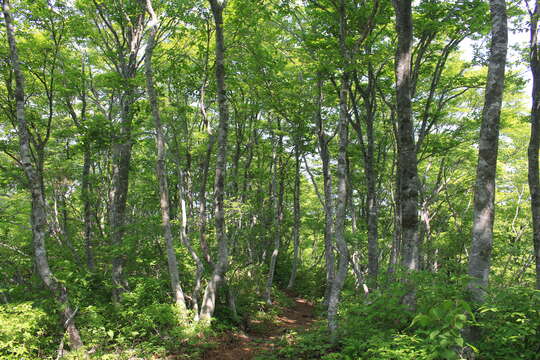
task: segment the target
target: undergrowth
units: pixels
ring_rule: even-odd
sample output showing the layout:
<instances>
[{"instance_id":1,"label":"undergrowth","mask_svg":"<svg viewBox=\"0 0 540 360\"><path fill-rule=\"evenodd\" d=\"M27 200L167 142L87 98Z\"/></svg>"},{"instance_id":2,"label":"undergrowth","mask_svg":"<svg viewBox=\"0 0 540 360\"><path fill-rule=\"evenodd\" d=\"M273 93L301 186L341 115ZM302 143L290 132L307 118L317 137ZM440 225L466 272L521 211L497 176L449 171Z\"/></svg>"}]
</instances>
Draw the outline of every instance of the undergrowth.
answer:
<instances>
[{"instance_id":1,"label":"undergrowth","mask_svg":"<svg viewBox=\"0 0 540 360\"><path fill-rule=\"evenodd\" d=\"M323 320L307 332L294 334L283 338L278 353L265 355L265 359L302 359L347 360L375 359L379 360L456 359L465 358L465 352L475 352L476 359L540 359L540 291L520 287L492 288L485 304L475 309L466 300L465 286L467 278L449 278L441 274L417 274L413 280L417 294L416 311L411 311L400 302L410 287L402 283L381 281L379 289L371 292L367 297L346 291L342 300L339 313L341 321L339 344L329 345L326 325ZM478 326L482 335L480 341L469 344L463 334L465 327Z\"/></svg>"}]
</instances>

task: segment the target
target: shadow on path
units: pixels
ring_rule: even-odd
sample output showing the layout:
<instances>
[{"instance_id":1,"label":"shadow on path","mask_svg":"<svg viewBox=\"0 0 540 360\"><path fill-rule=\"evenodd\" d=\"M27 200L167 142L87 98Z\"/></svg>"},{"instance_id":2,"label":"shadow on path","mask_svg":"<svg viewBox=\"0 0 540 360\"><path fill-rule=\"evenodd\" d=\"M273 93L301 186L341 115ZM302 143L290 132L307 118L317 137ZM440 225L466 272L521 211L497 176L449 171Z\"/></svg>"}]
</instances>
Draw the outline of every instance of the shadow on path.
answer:
<instances>
[{"instance_id":1,"label":"shadow on path","mask_svg":"<svg viewBox=\"0 0 540 360\"><path fill-rule=\"evenodd\" d=\"M282 314L277 317L277 324L271 326L266 329L262 330L244 333L228 333L218 345L204 354L203 360L249 360L254 359L256 355L277 349L279 341L286 332L293 331L301 331L309 327L314 322L313 309L313 305L305 299L291 297L294 302L294 306L282 309Z\"/></svg>"}]
</instances>

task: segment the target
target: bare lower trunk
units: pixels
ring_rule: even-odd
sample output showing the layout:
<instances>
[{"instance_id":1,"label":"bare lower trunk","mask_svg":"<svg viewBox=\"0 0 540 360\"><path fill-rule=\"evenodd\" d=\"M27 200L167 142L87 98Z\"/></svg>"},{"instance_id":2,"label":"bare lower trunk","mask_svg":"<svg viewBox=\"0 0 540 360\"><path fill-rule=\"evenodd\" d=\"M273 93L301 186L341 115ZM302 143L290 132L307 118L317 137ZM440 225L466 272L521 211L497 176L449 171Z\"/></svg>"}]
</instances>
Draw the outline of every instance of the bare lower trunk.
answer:
<instances>
[{"instance_id":1,"label":"bare lower trunk","mask_svg":"<svg viewBox=\"0 0 540 360\"><path fill-rule=\"evenodd\" d=\"M401 245L401 207L400 196L398 195L400 187L400 177L396 174L400 174L399 167L399 161L396 159L394 162L396 167L395 176L395 188L392 193L393 203L393 228L394 228L392 240L392 244L389 263L388 271L389 275L394 273L398 264Z\"/></svg>"},{"instance_id":2,"label":"bare lower trunk","mask_svg":"<svg viewBox=\"0 0 540 360\"><path fill-rule=\"evenodd\" d=\"M157 153L156 166L156 174L159 184L160 204L163 232L166 244L168 266L172 293L175 304L183 314L186 310L186 305L183 291L180 282L176 255L171 227L169 210L170 206L166 166L165 159L165 142L157 98L154 84L152 64L152 57L155 44L155 38L158 28L157 18L153 10L151 0L146 0L146 8L151 16L152 23L145 52L145 73L148 99L150 103L152 115L154 121L156 133L156 149Z\"/></svg>"},{"instance_id":3,"label":"bare lower trunk","mask_svg":"<svg viewBox=\"0 0 540 360\"><path fill-rule=\"evenodd\" d=\"M534 11L531 15L530 33L531 37L530 45L531 49L530 65L532 73L533 84L531 118L531 132L528 153L528 179L531 198L532 224L533 226L533 236L534 254L536 265L536 288L540 291L540 190L539 167L540 131L540 63L538 30L538 17L540 13L540 1L536 0Z\"/></svg>"},{"instance_id":4,"label":"bare lower trunk","mask_svg":"<svg viewBox=\"0 0 540 360\"><path fill-rule=\"evenodd\" d=\"M281 157L282 137L279 136L278 144L274 146L273 157L272 162L274 166L272 178L272 195L274 211L273 227L274 229L274 245L271 257L265 292L265 302L270 305L272 304L271 297L271 293L276 264L281 242L282 209L283 195L283 178L281 177L279 189L278 188L278 178L281 174ZM280 125L278 120L278 129L280 129Z\"/></svg>"},{"instance_id":5,"label":"bare lower trunk","mask_svg":"<svg viewBox=\"0 0 540 360\"><path fill-rule=\"evenodd\" d=\"M122 41L118 36L102 35L101 40L106 43L110 41L108 47L114 49L117 65L116 69L121 80L122 90L119 103L119 127L113 135L112 142L112 177L109 197L110 201L109 214L110 242L114 251L114 257L112 261L112 296L115 303L119 302L122 294L129 288L124 276L123 266L128 255L121 252L125 230L127 197L128 193L130 164L133 144L132 133L132 123L134 115L133 105L136 100L136 85L134 80L136 76L139 62L139 50L145 26L145 2L135 2L129 17L131 19L128 25L122 20L126 13L111 15L107 2L93 1L98 15L102 22L109 24L108 31L116 35L116 31L121 30L123 35ZM117 29L111 25L113 23L117 25ZM124 9L115 9L123 12Z\"/></svg>"},{"instance_id":6,"label":"bare lower trunk","mask_svg":"<svg viewBox=\"0 0 540 360\"><path fill-rule=\"evenodd\" d=\"M373 127L374 115L371 108L367 123L367 136L368 140L367 153L367 157L365 166L367 182L367 187L368 235L368 272L370 280L376 285L379 269L378 229L378 210L377 187L377 173L375 168L374 153L375 144L374 143Z\"/></svg>"},{"instance_id":7,"label":"bare lower trunk","mask_svg":"<svg viewBox=\"0 0 540 360\"><path fill-rule=\"evenodd\" d=\"M203 170L202 177L200 185L199 198L199 238L204 259L209 265L211 262L210 254L206 237L207 224L206 195L206 189L208 178L208 173L210 165L210 160L216 137L210 133L208 145L205 157L203 162L201 166Z\"/></svg>"},{"instance_id":8,"label":"bare lower trunk","mask_svg":"<svg viewBox=\"0 0 540 360\"><path fill-rule=\"evenodd\" d=\"M46 250L45 241L47 231L46 206L44 195L42 174L38 170L42 167L35 167L32 162L30 139L25 116L24 76L20 68L20 63L18 55L9 4L7 0L3 0L2 6L10 52L10 57L16 84L15 92L17 129L19 138L20 161L24 172L28 181L31 194L31 223L36 265L39 275L46 286L52 293L61 306L63 318L63 326L68 334L71 348L76 349L84 346L74 320L76 312L71 308L66 287L54 277L49 266Z\"/></svg>"},{"instance_id":9,"label":"bare lower trunk","mask_svg":"<svg viewBox=\"0 0 540 360\"><path fill-rule=\"evenodd\" d=\"M134 101L134 93L133 89L126 89L123 95L121 102L122 123L120 136L113 145L113 166L112 185L110 197L111 205L109 211L109 219L111 243L115 248L120 248L123 241L129 178L129 167L131 156L132 141L131 138L131 107ZM119 303L121 294L127 290L127 283L124 278L123 271L123 267L125 259L125 254L117 255L113 258L112 269L113 300Z\"/></svg>"},{"instance_id":10,"label":"bare lower trunk","mask_svg":"<svg viewBox=\"0 0 540 360\"><path fill-rule=\"evenodd\" d=\"M378 176L375 161L375 147L374 126L377 94L376 91L376 78L373 72L371 62L368 63L368 85L363 90L357 75L354 76L354 80L364 100L365 126L367 141L366 146L363 136L363 130L358 107L354 96L351 97L353 109L356 121L352 123L357 133L360 149L363 156L367 191L366 197L367 207L368 257L368 272L371 282L376 283L379 270L378 229L378 213L377 180Z\"/></svg>"},{"instance_id":11,"label":"bare lower trunk","mask_svg":"<svg viewBox=\"0 0 540 360\"><path fill-rule=\"evenodd\" d=\"M89 145L85 144L84 153L84 158L81 189L82 194L84 218L84 240L87 266L90 271L95 271L95 262L93 249L92 226L92 208L90 196L90 178L91 157Z\"/></svg>"},{"instance_id":12,"label":"bare lower trunk","mask_svg":"<svg viewBox=\"0 0 540 360\"><path fill-rule=\"evenodd\" d=\"M475 188L473 225L472 234L472 246L469 258L468 274L472 279L468 286L473 300L480 303L484 302L485 294L487 289L491 257L493 233L496 166L497 162L499 129L505 73L505 69L508 38L506 7L505 0L490 0L490 7L492 26L492 36L489 60L487 81L480 133L476 183Z\"/></svg>"},{"instance_id":13,"label":"bare lower trunk","mask_svg":"<svg viewBox=\"0 0 540 360\"><path fill-rule=\"evenodd\" d=\"M337 331L338 327L337 312L342 288L346 278L349 260L348 249L345 239L345 225L347 202L347 167L346 163L348 139L348 106L349 76L347 68L350 62L346 42L347 31L346 26L346 19L345 0L340 0L339 4L340 26L340 42L341 52L345 66L343 70L339 101L340 106L339 113L339 121L338 128L339 140L338 163L337 167L338 187L336 212L335 227L335 241L339 256L336 275L331 290L328 305L328 324L330 332L330 338L332 343L337 343Z\"/></svg>"},{"instance_id":14,"label":"bare lower trunk","mask_svg":"<svg viewBox=\"0 0 540 360\"><path fill-rule=\"evenodd\" d=\"M192 294L192 302L195 322L199 320L199 294L201 287L201 281L204 271L204 264L203 262L193 247L187 232L187 220L188 212L185 197L184 184L186 181L186 177L184 173L181 169L179 163L177 163L178 183L178 195L179 199L181 220L180 225L180 236L182 243L187 249L196 265L196 272L194 282L194 286Z\"/></svg>"},{"instance_id":15,"label":"bare lower trunk","mask_svg":"<svg viewBox=\"0 0 540 360\"><path fill-rule=\"evenodd\" d=\"M294 216L293 239L293 259L291 273L288 284L287 288L292 289L295 283L297 272L299 252L299 243L300 221L300 154L299 143L297 143L295 147L295 170L294 193L294 203L293 208Z\"/></svg>"},{"instance_id":16,"label":"bare lower trunk","mask_svg":"<svg viewBox=\"0 0 540 360\"><path fill-rule=\"evenodd\" d=\"M215 204L215 219L216 235L218 246L218 257L214 267L213 274L209 280L204 294L200 316L202 320L209 320L212 316L214 312L217 289L225 274L228 266L228 246L225 228L224 195L224 190L227 150L227 135L229 118L225 84L225 53L223 27L223 11L226 5L226 1L222 0L209 0L215 22L216 30L215 34L216 44L216 68L217 90L217 98L219 110L218 147L215 178L214 198Z\"/></svg>"},{"instance_id":17,"label":"bare lower trunk","mask_svg":"<svg viewBox=\"0 0 540 360\"><path fill-rule=\"evenodd\" d=\"M398 42L396 56L396 88L398 132L399 142L398 153L400 188L398 195L400 197L401 213L402 256L402 265L409 270L418 270L419 264L418 241L418 185L417 162L413 129L411 94L411 65L413 34L411 0L393 0L396 17L396 27L398 35Z\"/></svg>"},{"instance_id":18,"label":"bare lower trunk","mask_svg":"<svg viewBox=\"0 0 540 360\"><path fill-rule=\"evenodd\" d=\"M332 181L330 171L330 157L328 147L329 140L324 130L321 111L322 103L322 85L323 81L319 73L317 85L317 95L316 99L317 109L315 116L318 130L319 150L320 156L322 163L324 194L325 227L324 234L324 248L326 271L326 284L324 301L327 306L329 300L331 289L335 276L335 262L332 243L333 239L333 229L334 215L332 195Z\"/></svg>"},{"instance_id":19,"label":"bare lower trunk","mask_svg":"<svg viewBox=\"0 0 540 360\"><path fill-rule=\"evenodd\" d=\"M341 291L347 274L347 270L349 259L347 245L345 239L345 224L347 195L346 182L346 148L348 140L347 104L348 88L346 76L344 76L342 88L340 94L340 112L339 135L340 140L338 160L338 193L335 224L335 240L339 255L337 272L332 286L328 304L328 322L331 335L331 342L335 343L337 339L337 312Z\"/></svg>"}]
</instances>

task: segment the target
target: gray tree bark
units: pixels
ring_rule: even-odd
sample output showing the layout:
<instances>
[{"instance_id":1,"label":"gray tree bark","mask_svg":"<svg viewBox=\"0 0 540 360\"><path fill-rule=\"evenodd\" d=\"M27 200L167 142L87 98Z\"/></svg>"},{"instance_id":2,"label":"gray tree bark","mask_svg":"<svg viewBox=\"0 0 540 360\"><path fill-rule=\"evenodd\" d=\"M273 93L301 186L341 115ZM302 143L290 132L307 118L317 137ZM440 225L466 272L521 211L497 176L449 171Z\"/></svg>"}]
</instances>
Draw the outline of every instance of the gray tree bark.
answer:
<instances>
[{"instance_id":1,"label":"gray tree bark","mask_svg":"<svg viewBox=\"0 0 540 360\"><path fill-rule=\"evenodd\" d=\"M227 0L209 0L215 23L216 60L217 99L219 110L219 124L217 138L217 155L215 179L214 191L216 236L218 245L218 257L214 267L212 275L208 282L203 298L200 319L208 321L214 313L217 290L220 282L223 281L228 265L228 245L225 226L224 197L224 191L227 151L227 137L229 117L225 83L225 54L223 20L223 11L227 4Z\"/></svg>"},{"instance_id":2,"label":"gray tree bark","mask_svg":"<svg viewBox=\"0 0 540 360\"><path fill-rule=\"evenodd\" d=\"M490 7L492 35L490 50L487 81L485 93L485 100L482 115L482 123L480 131L479 148L475 189L472 236L472 248L469 256L468 273L472 280L468 283L468 288L474 301L482 303L486 293L490 268L493 234L495 191L495 183L498 148L499 126L505 76L505 70L508 41L508 34L506 8L505 0L489 0Z\"/></svg>"},{"instance_id":3,"label":"gray tree bark","mask_svg":"<svg viewBox=\"0 0 540 360\"><path fill-rule=\"evenodd\" d=\"M400 189L399 193L401 210L402 264L407 270L418 270L419 263L418 242L418 184L417 161L413 129L411 97L411 66L413 35L412 12L412 5L410 0L393 0L396 18L396 27L398 38L396 57L396 84L397 114L399 145L398 167L399 171L397 175L400 179Z\"/></svg>"},{"instance_id":4,"label":"gray tree bark","mask_svg":"<svg viewBox=\"0 0 540 360\"><path fill-rule=\"evenodd\" d=\"M271 292L277 259L281 242L282 223L283 217L282 209L283 199L283 185L281 156L282 146L282 135L278 135L277 145L274 139L274 149L272 159L273 168L272 181L272 195L274 212L273 223L274 238L273 249L270 260L269 272L267 278L265 293L264 297L267 304L272 305ZM278 190L278 177L281 177L280 181L280 185ZM278 119L278 130L281 130L280 123Z\"/></svg>"},{"instance_id":5,"label":"gray tree bark","mask_svg":"<svg viewBox=\"0 0 540 360\"><path fill-rule=\"evenodd\" d=\"M322 89L323 81L321 75L318 73L317 86L317 91L316 104L317 108L315 116L318 132L319 152L322 163L324 199L325 225L324 236L324 248L326 271L326 286L324 300L325 304L328 305L331 289L335 276L335 261L332 244L334 233L334 209L332 195L332 180L330 172L330 158L328 144L330 140L325 133L321 112L322 104Z\"/></svg>"},{"instance_id":6,"label":"gray tree bark","mask_svg":"<svg viewBox=\"0 0 540 360\"><path fill-rule=\"evenodd\" d=\"M393 208L393 229L394 227L389 263L388 270L388 274L392 274L394 273L399 262L399 255L401 251L401 205L399 193L400 191L400 179L399 175L400 171L399 169L400 165L396 155L394 157L392 174L395 175L395 185L392 192ZM396 148L395 153L399 153L399 144L397 144L399 138L398 138L396 129L394 129L394 136L396 139ZM392 124L394 119L392 115Z\"/></svg>"},{"instance_id":7,"label":"gray tree bark","mask_svg":"<svg viewBox=\"0 0 540 360\"><path fill-rule=\"evenodd\" d=\"M368 238L368 273L371 281L376 284L379 269L378 230L378 210L377 185L378 174L375 162L375 143L374 128L376 104L376 79L373 71L371 61L368 64L368 85L363 89L358 78L355 73L354 80L357 88L361 93L363 100L365 113L366 133L367 146L365 141L359 112L354 96L351 96L354 113L356 121L352 123L357 135L364 161L364 168L366 180L367 194L367 216Z\"/></svg>"},{"instance_id":8,"label":"gray tree bark","mask_svg":"<svg viewBox=\"0 0 540 360\"><path fill-rule=\"evenodd\" d=\"M120 127L117 134L112 140L112 182L109 197L110 201L109 214L110 240L113 248L117 249L121 248L125 229L126 209L129 181L129 169L133 142L131 133L132 129L133 111L132 106L136 100L136 86L133 81L137 73L139 62L138 56L145 27L145 4L143 0L138 1L139 9L138 13L131 16L121 14L127 21L122 21L118 26L114 23L112 14L107 14L108 3L92 0L102 24L97 25L102 32L109 31L112 36L103 36L102 40L107 51L114 48L115 54L109 54L110 59L123 82L123 89L120 98ZM123 267L127 255L117 253L114 257L112 263L112 283L113 287L112 296L114 302L119 302L122 293L126 291L128 286L123 273Z\"/></svg>"},{"instance_id":9,"label":"gray tree bark","mask_svg":"<svg viewBox=\"0 0 540 360\"><path fill-rule=\"evenodd\" d=\"M43 174L38 167L33 164L29 134L25 114L24 76L20 64L11 14L8 0L2 0L2 7L6 28L6 33L9 46L9 52L14 74L16 87L15 88L16 112L17 128L19 139L20 162L27 179L31 197L31 224L36 266L41 279L60 304L63 318L63 325L69 337L70 347L75 350L83 346L82 341L74 320L76 313L71 307L66 287L56 279L50 268L47 256L45 240L48 226L47 222L45 196L42 186L43 182Z\"/></svg>"},{"instance_id":10,"label":"gray tree bark","mask_svg":"<svg viewBox=\"0 0 540 360\"><path fill-rule=\"evenodd\" d=\"M540 190L539 167L540 133L540 56L539 51L540 41L538 37L539 29L540 0L536 0L534 10L530 11L530 66L532 73L533 86L532 95L531 122L531 132L528 150L528 179L531 198L532 223L533 227L533 239L534 253L536 268L536 288L540 290Z\"/></svg>"},{"instance_id":11,"label":"gray tree bark","mask_svg":"<svg viewBox=\"0 0 540 360\"><path fill-rule=\"evenodd\" d=\"M338 182L338 187L335 226L335 241L339 256L337 270L330 294L328 305L328 323L330 334L331 342L336 344L337 338L337 313L341 291L347 275L347 271L349 260L348 248L345 239L345 223L347 203L347 175L346 154L348 142L348 119L349 67L350 61L349 54L346 45L346 40L347 32L345 0L340 0L339 4L340 32L340 44L341 54L343 58L343 64L340 94L339 99L339 121L338 125L339 143L337 172Z\"/></svg>"},{"instance_id":12,"label":"gray tree bark","mask_svg":"<svg viewBox=\"0 0 540 360\"><path fill-rule=\"evenodd\" d=\"M172 292L174 301L181 313L185 313L186 309L185 297L180 282L178 267L171 226L169 213L170 207L165 154L166 156L165 141L157 97L154 84L152 61L153 51L156 41L155 37L158 30L158 19L153 9L151 0L146 0L146 9L150 15L151 21L151 26L145 51L145 72L147 93L155 126L156 134L156 150L157 154L156 165L156 174L159 184L160 204L163 232L166 244L168 267ZM182 198L183 211L185 213L185 204Z\"/></svg>"},{"instance_id":13,"label":"gray tree bark","mask_svg":"<svg viewBox=\"0 0 540 360\"><path fill-rule=\"evenodd\" d=\"M84 144L84 154L81 189L81 197L83 201L84 225L84 232L86 261L88 269L93 272L96 268L93 248L94 244L92 233L92 211L90 191L91 190L90 179L90 170L92 161L89 146L90 145Z\"/></svg>"},{"instance_id":14,"label":"gray tree bark","mask_svg":"<svg viewBox=\"0 0 540 360\"><path fill-rule=\"evenodd\" d=\"M287 289L293 289L296 279L298 264L299 256L300 222L300 183L300 141L297 140L295 147L295 171L293 209L294 224L293 227L293 259L291 273L287 287Z\"/></svg>"},{"instance_id":15,"label":"gray tree bark","mask_svg":"<svg viewBox=\"0 0 540 360\"><path fill-rule=\"evenodd\" d=\"M205 267L203 261L193 247L188 234L188 210L186 202L186 194L189 190L185 184L190 181L186 178L190 175L182 169L180 163L180 149L175 135L173 135L176 150L175 159L176 170L178 179L177 186L180 222L180 236L182 244L184 245L190 254L197 268L194 281L194 287L191 295L195 322L199 320L199 294L201 286L201 281Z\"/></svg>"},{"instance_id":16,"label":"gray tree bark","mask_svg":"<svg viewBox=\"0 0 540 360\"><path fill-rule=\"evenodd\" d=\"M208 264L212 263L206 235L207 226L206 193L206 188L208 180L208 174L210 166L210 162L213 148L216 141L216 136L212 134L209 134L208 144L206 153L204 159L201 164L202 172L202 176L200 184L199 199L199 238L204 259Z\"/></svg>"},{"instance_id":17,"label":"gray tree bark","mask_svg":"<svg viewBox=\"0 0 540 360\"><path fill-rule=\"evenodd\" d=\"M86 261L87 268L93 273L96 269L95 259L93 249L94 245L93 232L92 208L91 199L91 189L90 172L92 164L91 144L91 140L85 132L84 127L87 117L87 94L85 62L86 53L82 58L81 63L81 70L82 74L81 83L81 89L79 95L81 103L81 110L78 116L70 100L66 98L66 104L71 117L81 134L84 134L83 145L83 167L81 181L81 198L83 205L84 238Z\"/></svg>"}]
</instances>

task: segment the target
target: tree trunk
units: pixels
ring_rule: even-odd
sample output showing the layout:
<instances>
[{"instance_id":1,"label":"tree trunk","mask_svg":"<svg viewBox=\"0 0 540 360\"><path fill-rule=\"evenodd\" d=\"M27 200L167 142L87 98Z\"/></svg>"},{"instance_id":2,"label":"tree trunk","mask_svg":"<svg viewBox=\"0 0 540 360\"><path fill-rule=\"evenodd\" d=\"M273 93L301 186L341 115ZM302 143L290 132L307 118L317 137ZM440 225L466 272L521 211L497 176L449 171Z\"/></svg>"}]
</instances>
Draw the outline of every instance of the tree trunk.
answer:
<instances>
[{"instance_id":1,"label":"tree trunk","mask_svg":"<svg viewBox=\"0 0 540 360\"><path fill-rule=\"evenodd\" d=\"M368 82L367 87L363 89L358 78L355 73L354 80L357 88L361 93L364 101L367 144L366 146L363 136L362 125L355 97L351 97L356 122L352 124L356 131L362 155L363 155L367 192L366 196L367 208L368 251L368 273L371 281L376 284L379 269L378 230L378 224L377 171L375 161L375 145L374 128L376 101L376 79L373 73L371 62L368 62Z\"/></svg>"},{"instance_id":2,"label":"tree trunk","mask_svg":"<svg viewBox=\"0 0 540 360\"><path fill-rule=\"evenodd\" d=\"M374 159L375 155L374 130L373 128L375 116L372 102L370 102L369 109L366 119L367 147L367 154L365 164L367 187L368 235L368 274L371 281L376 285L379 269L379 263L378 259L379 255L378 244L378 210L377 187L377 172ZM374 94L371 101L375 101L374 99L376 95ZM374 83L370 86L376 86Z\"/></svg>"},{"instance_id":3,"label":"tree trunk","mask_svg":"<svg viewBox=\"0 0 540 360\"><path fill-rule=\"evenodd\" d=\"M505 0L490 0L490 9L492 25L492 33L484 107L482 114L482 123L480 131L479 148L474 200L474 208L472 238L472 246L469 258L468 273L472 280L468 283L468 288L474 301L482 304L487 289L490 266L493 236L496 167L497 161L499 129L505 74L505 69L508 38L506 7Z\"/></svg>"},{"instance_id":4,"label":"tree trunk","mask_svg":"<svg viewBox=\"0 0 540 360\"><path fill-rule=\"evenodd\" d=\"M128 254L121 254L119 250L122 246L126 220L126 210L129 181L129 171L133 144L132 133L132 121L134 116L133 105L136 100L136 87L134 80L137 74L139 49L145 25L144 21L146 12L144 2L141 2L136 17L136 24L128 26L122 30L127 41L120 42L116 33L114 33L118 50L117 68L123 84L123 89L120 99L120 128L117 135L112 138L112 183L110 193L109 223L111 243L116 252L112 262L112 281L113 289L112 294L114 302L119 302L122 294L129 288L127 282L124 278L123 267ZM106 20L102 7L108 4L94 1L98 11L103 20L110 24L110 19ZM114 27L110 27L110 31L114 31Z\"/></svg>"},{"instance_id":5,"label":"tree trunk","mask_svg":"<svg viewBox=\"0 0 540 360\"><path fill-rule=\"evenodd\" d=\"M180 150L175 136L173 134L176 150L176 158L175 163L178 180L177 184L180 218L181 218L180 225L180 236L182 244L186 247L196 265L197 268L194 281L194 286L192 294L192 302L195 322L199 320L199 294L201 286L201 281L205 267L203 262L193 247L187 231L188 215L188 210L186 204L186 193L190 190L184 189L185 185L189 181L185 178L189 175L181 169L179 156L178 155Z\"/></svg>"},{"instance_id":6,"label":"tree trunk","mask_svg":"<svg viewBox=\"0 0 540 360\"><path fill-rule=\"evenodd\" d=\"M337 340L337 313L341 291L347 275L347 270L349 261L348 248L345 239L345 223L347 203L347 175L346 154L348 142L348 105L349 79L348 67L350 63L348 51L346 47L346 38L347 34L345 0L340 0L339 5L340 27L340 42L341 54L343 58L342 80L339 99L339 122L338 127L339 141L338 164L337 168L338 186L335 226L335 240L337 249L339 254L337 272L332 286L328 306L328 323L331 341L334 345Z\"/></svg>"},{"instance_id":7,"label":"tree trunk","mask_svg":"<svg viewBox=\"0 0 540 360\"><path fill-rule=\"evenodd\" d=\"M215 302L217 289L225 274L228 266L228 246L225 228L224 195L224 189L226 165L227 153L227 135L229 118L225 84L225 53L223 23L223 11L226 5L226 0L209 0L215 23L216 29L215 35L216 43L216 69L217 91L217 99L219 110L219 124L217 140L218 144L214 192L216 237L218 245L218 258L215 264L212 276L209 280L204 294L201 311L201 319L209 321L215 309Z\"/></svg>"},{"instance_id":8,"label":"tree trunk","mask_svg":"<svg viewBox=\"0 0 540 360\"><path fill-rule=\"evenodd\" d=\"M401 209L402 263L407 270L418 270L419 264L418 241L418 185L417 162L413 129L411 97L411 62L413 37L412 14L412 4L410 0L393 0L396 18L396 28L398 35L398 42L396 56L396 88L399 155L398 159L399 165L399 173L397 174L400 179L400 189L399 193Z\"/></svg>"},{"instance_id":9,"label":"tree trunk","mask_svg":"<svg viewBox=\"0 0 540 360\"><path fill-rule=\"evenodd\" d=\"M95 262L93 250L92 225L92 210L90 194L90 169L92 161L91 159L90 146L86 142L84 145L84 154L81 189L81 195L83 202L84 224L84 237L86 260L87 266L90 271L95 271Z\"/></svg>"},{"instance_id":10,"label":"tree trunk","mask_svg":"<svg viewBox=\"0 0 540 360\"><path fill-rule=\"evenodd\" d=\"M317 96L316 100L317 108L315 116L318 130L319 150L320 156L322 163L324 194L325 227L324 236L324 249L326 269L326 286L324 300L325 304L328 305L331 289L335 276L335 262L332 243L334 234L333 230L334 222L332 191L332 180L330 172L330 157L328 147L329 140L325 134L321 111L322 105L322 89L323 81L320 74L318 74L317 87Z\"/></svg>"},{"instance_id":11,"label":"tree trunk","mask_svg":"<svg viewBox=\"0 0 540 360\"><path fill-rule=\"evenodd\" d=\"M265 302L270 305L272 304L271 297L271 293L277 258L281 242L282 209L283 197L283 178L281 175L279 190L278 189L278 178L282 173L281 155L282 147L282 135L278 135L277 146L275 142L272 160L273 167L272 186L272 193L271 198L273 199L274 213L273 225L274 235L274 247L271 256L270 263L265 292ZM278 129L281 130L280 123L278 119Z\"/></svg>"},{"instance_id":12,"label":"tree trunk","mask_svg":"<svg viewBox=\"0 0 540 360\"><path fill-rule=\"evenodd\" d=\"M208 174L210 165L210 161L214 144L216 140L216 136L210 133L208 142L209 141L206 153L204 160L201 165L202 171L202 178L200 183L199 200L199 238L204 259L208 264L211 264L210 252L208 247L208 243L206 239L207 217L206 202L206 188L208 180Z\"/></svg>"},{"instance_id":13,"label":"tree trunk","mask_svg":"<svg viewBox=\"0 0 540 360\"><path fill-rule=\"evenodd\" d=\"M134 90L131 85L127 85L121 100L121 126L120 135L114 140L112 154L113 169L110 199L111 203L109 211L109 216L111 243L114 248L118 249L122 246L125 222L125 217L129 179L129 167L131 156L132 141L131 138L131 127L132 117L131 108L134 101ZM127 290L127 283L124 278L123 273L123 267L125 259L125 254L117 255L113 258L112 268L113 300L119 303L121 294Z\"/></svg>"},{"instance_id":14,"label":"tree trunk","mask_svg":"<svg viewBox=\"0 0 540 360\"><path fill-rule=\"evenodd\" d=\"M297 273L299 252L300 217L300 147L300 143L298 140L295 146L295 171L293 209L294 224L293 227L293 259L291 273L288 284L287 289L293 289L295 282Z\"/></svg>"},{"instance_id":15,"label":"tree trunk","mask_svg":"<svg viewBox=\"0 0 540 360\"><path fill-rule=\"evenodd\" d=\"M83 346L82 341L74 320L76 313L71 307L66 287L54 277L49 266L46 250L45 240L47 231L46 206L42 183L42 168L34 166L32 162L30 139L25 114L24 77L20 65L11 15L8 0L3 0L2 6L10 52L10 58L14 74L16 86L15 91L17 128L19 139L20 162L27 179L31 195L31 219L32 233L36 264L39 275L46 286L52 293L60 304L63 317L63 326L68 334L71 348L75 350Z\"/></svg>"},{"instance_id":16,"label":"tree trunk","mask_svg":"<svg viewBox=\"0 0 540 360\"><path fill-rule=\"evenodd\" d=\"M539 167L540 131L540 63L538 30L538 17L540 13L540 1L536 0L534 11L531 15L530 34L531 37L530 42L530 65L532 73L533 86L532 97L531 120L531 132L528 153L528 179L531 198L532 223L533 227L533 235L534 255L536 263L536 288L540 291L540 190Z\"/></svg>"},{"instance_id":17,"label":"tree trunk","mask_svg":"<svg viewBox=\"0 0 540 360\"><path fill-rule=\"evenodd\" d=\"M166 244L168 266L173 299L180 312L183 313L187 310L184 295L180 282L178 267L172 232L171 227L169 211L170 207L165 154L165 142L157 97L154 85L152 61L153 50L155 46L155 38L158 28L158 21L152 6L151 0L146 0L146 8L151 17L151 26L145 51L145 75L146 79L147 93L155 126L156 134L156 149L157 153L156 166L156 174L159 184L160 204L163 232ZM185 202L182 210L185 212Z\"/></svg>"}]
</instances>

